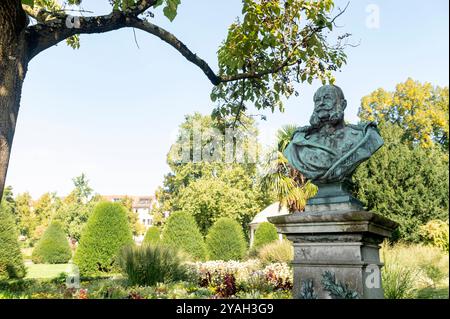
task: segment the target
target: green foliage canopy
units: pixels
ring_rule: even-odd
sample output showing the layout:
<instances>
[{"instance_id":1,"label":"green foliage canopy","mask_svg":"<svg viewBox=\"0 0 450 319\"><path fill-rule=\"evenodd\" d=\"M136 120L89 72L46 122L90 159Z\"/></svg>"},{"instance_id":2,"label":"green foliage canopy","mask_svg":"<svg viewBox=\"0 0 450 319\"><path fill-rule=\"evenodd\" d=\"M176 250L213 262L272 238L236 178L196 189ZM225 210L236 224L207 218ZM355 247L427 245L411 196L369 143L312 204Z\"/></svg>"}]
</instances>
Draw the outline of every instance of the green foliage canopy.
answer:
<instances>
[{"instance_id":1,"label":"green foliage canopy","mask_svg":"<svg viewBox=\"0 0 450 319\"><path fill-rule=\"evenodd\" d=\"M426 148L415 146L402 142L404 131L399 125L387 123L379 127L386 145L359 167L353 178L356 185L356 195L369 209L393 220L401 224L395 237L410 241L420 241L419 227L432 219L448 220L449 197L448 199L449 171L448 167L449 161L448 153L442 151L441 147L436 145Z\"/></svg>"},{"instance_id":2,"label":"green foliage canopy","mask_svg":"<svg viewBox=\"0 0 450 319\"><path fill-rule=\"evenodd\" d=\"M196 56L172 34L160 28L156 31L146 18L154 15L161 8L164 15L172 22L175 18L182 0L110 0L113 12L127 14L138 20L138 28L158 36L179 51L189 60L201 68L215 86L211 94L211 100L218 103L213 113L214 117L221 118L233 115L239 120L251 103L258 109L284 110L282 99L298 93L294 85L305 82L311 83L315 78L325 82L335 82L332 72L340 68L346 61L343 39L350 35L346 33L337 37L337 43L331 45L327 40L327 32L333 31L335 20L342 12L333 15L334 4L332 0L313 1L293 0L243 0L241 16L230 25L227 36L218 50L218 62L219 70L216 74L207 63ZM80 5L81 0L66 0L61 4L55 0L21 0L27 8L26 12L43 24L60 17L67 4ZM67 39L67 44L74 48L80 48L79 34L71 34ZM91 33L84 30L83 33Z\"/></svg>"},{"instance_id":3,"label":"green foliage canopy","mask_svg":"<svg viewBox=\"0 0 450 319\"><path fill-rule=\"evenodd\" d=\"M284 110L282 97L288 98L296 92L294 84L305 82L312 83L313 79L317 78L323 81L335 82L331 71L341 67L346 60L346 56L343 52L343 46L339 43L334 46L327 43L325 34L325 30L329 31L333 30L333 19L330 15L334 5L332 0L317 1L281 0L275 1L243 0L242 19L237 19L229 28L227 37L218 51L220 77L225 80L214 88L211 95L212 100L218 102L218 106L214 111L214 116L221 117L247 110L246 102L251 102L258 109Z\"/></svg>"},{"instance_id":4,"label":"green foliage canopy","mask_svg":"<svg viewBox=\"0 0 450 319\"><path fill-rule=\"evenodd\" d=\"M186 142L186 135L192 139L194 134L205 133L201 140L201 149L208 148L211 142L211 136L206 133L212 130L220 137L224 138L227 128L227 124L213 119L209 116L203 116L197 113L193 115L186 116L186 120L180 125L178 140L171 148L167 160L172 172L165 176L163 190L159 197L164 211L183 211L194 216L203 234L206 234L210 226L221 217L229 217L238 221L245 229L256 213L273 201L273 196L260 187L256 161L258 157L259 145L251 145L249 136L256 137L258 132L252 120L246 121L246 130L239 130L242 143L243 162L226 160L226 149L221 147L213 149L217 156L211 160L204 160L194 161L194 148L189 144L190 153L187 161L180 158L180 153ZM255 158L244 155L254 151ZM233 150L234 157L237 151Z\"/></svg>"},{"instance_id":5,"label":"green foliage canopy","mask_svg":"<svg viewBox=\"0 0 450 319\"><path fill-rule=\"evenodd\" d=\"M93 196L93 191L84 173L80 175L72 179L74 186L74 188L69 195L62 200L57 210L56 216L55 218L63 224L64 229L69 236L69 237L79 241L81 236L82 231L91 213L97 204L102 201L102 197L97 195Z\"/></svg>"},{"instance_id":6,"label":"green foliage canopy","mask_svg":"<svg viewBox=\"0 0 450 319\"><path fill-rule=\"evenodd\" d=\"M363 97L359 113L359 117L365 121L374 121L378 123L394 123L400 125L403 129L402 139L414 143L418 143L423 147L430 147L435 143L442 145L448 152L449 140L449 91L448 87L433 86L430 82L421 83L410 78L403 83L397 84L394 92L388 92L381 88L364 97Z\"/></svg>"}]
</instances>

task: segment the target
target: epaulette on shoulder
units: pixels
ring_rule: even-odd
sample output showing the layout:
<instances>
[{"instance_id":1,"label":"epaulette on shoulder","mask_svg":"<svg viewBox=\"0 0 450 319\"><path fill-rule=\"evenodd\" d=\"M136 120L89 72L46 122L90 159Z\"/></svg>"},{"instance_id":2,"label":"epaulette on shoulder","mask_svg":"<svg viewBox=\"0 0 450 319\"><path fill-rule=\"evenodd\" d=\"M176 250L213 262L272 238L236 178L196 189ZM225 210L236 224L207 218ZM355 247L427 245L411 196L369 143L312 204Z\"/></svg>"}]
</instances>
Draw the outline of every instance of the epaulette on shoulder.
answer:
<instances>
[{"instance_id":1,"label":"epaulette on shoulder","mask_svg":"<svg viewBox=\"0 0 450 319\"><path fill-rule=\"evenodd\" d=\"M360 124L356 124L358 125L352 124L347 124L346 126L353 129L361 131L363 131L366 127L368 123L362 123Z\"/></svg>"},{"instance_id":2,"label":"epaulette on shoulder","mask_svg":"<svg viewBox=\"0 0 450 319\"><path fill-rule=\"evenodd\" d=\"M303 127L298 127L296 131L294 132L297 133L302 133L309 132L311 130L311 126L301 126Z\"/></svg>"}]
</instances>

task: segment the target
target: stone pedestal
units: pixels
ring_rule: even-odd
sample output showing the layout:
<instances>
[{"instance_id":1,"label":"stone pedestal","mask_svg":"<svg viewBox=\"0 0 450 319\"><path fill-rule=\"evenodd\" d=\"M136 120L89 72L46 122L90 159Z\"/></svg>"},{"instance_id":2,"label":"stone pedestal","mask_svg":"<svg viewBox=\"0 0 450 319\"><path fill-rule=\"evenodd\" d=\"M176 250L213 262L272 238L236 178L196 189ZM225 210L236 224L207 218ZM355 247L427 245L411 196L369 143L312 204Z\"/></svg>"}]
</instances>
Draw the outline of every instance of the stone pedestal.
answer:
<instances>
[{"instance_id":1,"label":"stone pedestal","mask_svg":"<svg viewBox=\"0 0 450 319\"><path fill-rule=\"evenodd\" d=\"M383 299L383 292L381 281L381 270L382 264L379 257L379 246L385 238L390 237L392 232L398 226L395 222L370 212L364 211L358 201L341 197L342 201L334 200L329 201L330 193L322 197L315 197L308 205L306 212L268 218L274 225L294 243L294 287L293 294L294 298L305 298L305 288L312 283L315 295L320 299L331 299L330 293L323 288L322 280L324 273L328 271L335 275L336 281L348 286L350 290L357 292L359 298L370 299ZM342 194L334 197L350 196Z\"/></svg>"}]
</instances>

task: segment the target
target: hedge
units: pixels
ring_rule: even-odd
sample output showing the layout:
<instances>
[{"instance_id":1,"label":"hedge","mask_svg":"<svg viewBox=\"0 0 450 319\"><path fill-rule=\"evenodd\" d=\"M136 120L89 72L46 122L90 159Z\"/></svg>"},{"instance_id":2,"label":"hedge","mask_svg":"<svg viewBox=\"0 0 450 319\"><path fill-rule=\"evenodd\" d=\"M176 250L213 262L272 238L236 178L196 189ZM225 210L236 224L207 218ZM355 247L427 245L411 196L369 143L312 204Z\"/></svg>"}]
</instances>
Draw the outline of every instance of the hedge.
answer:
<instances>
[{"instance_id":1,"label":"hedge","mask_svg":"<svg viewBox=\"0 0 450 319\"><path fill-rule=\"evenodd\" d=\"M63 226L59 222L53 221L48 227L44 233L41 238L37 243L32 253L32 261L37 264L63 264L68 262L71 258L72 254L67 237L63 229Z\"/></svg>"},{"instance_id":2,"label":"hedge","mask_svg":"<svg viewBox=\"0 0 450 319\"><path fill-rule=\"evenodd\" d=\"M151 226L147 231L144 238L143 243L149 245L149 244L153 245L159 243L159 242L161 238L161 233L159 228L154 226Z\"/></svg>"},{"instance_id":3,"label":"hedge","mask_svg":"<svg viewBox=\"0 0 450 319\"><path fill-rule=\"evenodd\" d=\"M0 206L0 279L8 279L23 278L26 274L26 269L23 260L18 241L18 233L13 216L7 210Z\"/></svg>"},{"instance_id":4,"label":"hedge","mask_svg":"<svg viewBox=\"0 0 450 319\"><path fill-rule=\"evenodd\" d=\"M255 235L254 239L253 246L254 249L258 249L265 245L266 245L274 241L278 240L278 233L276 227L272 224L268 222L262 222L257 228L255 232Z\"/></svg>"},{"instance_id":5,"label":"hedge","mask_svg":"<svg viewBox=\"0 0 450 319\"><path fill-rule=\"evenodd\" d=\"M206 256L206 250L204 240L196 223L194 217L189 214L182 212L174 212L168 219L162 234L162 243L181 250L186 253L195 260L204 260Z\"/></svg>"},{"instance_id":6,"label":"hedge","mask_svg":"<svg viewBox=\"0 0 450 319\"><path fill-rule=\"evenodd\" d=\"M236 221L229 218L219 218L210 229L206 239L206 243L209 260L222 260L226 261L233 260L241 260L245 255L247 246L241 225Z\"/></svg>"},{"instance_id":7,"label":"hedge","mask_svg":"<svg viewBox=\"0 0 450 319\"><path fill-rule=\"evenodd\" d=\"M81 275L87 276L108 273L114 271L118 271L120 268L117 262L117 256L119 252L124 246L133 244L132 232L128 220L126 209L120 203L101 202L95 207L93 212L90 216L85 227L82 232L79 246L74 257L74 262L79 268Z\"/></svg>"}]
</instances>

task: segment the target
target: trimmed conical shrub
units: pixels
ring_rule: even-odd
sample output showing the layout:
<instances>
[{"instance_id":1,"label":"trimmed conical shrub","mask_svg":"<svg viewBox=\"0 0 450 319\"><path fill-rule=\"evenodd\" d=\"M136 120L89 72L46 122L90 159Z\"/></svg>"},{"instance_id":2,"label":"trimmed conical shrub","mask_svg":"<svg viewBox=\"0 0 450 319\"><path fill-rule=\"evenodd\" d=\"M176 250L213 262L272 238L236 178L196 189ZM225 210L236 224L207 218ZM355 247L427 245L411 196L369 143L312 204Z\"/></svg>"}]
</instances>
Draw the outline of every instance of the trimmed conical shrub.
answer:
<instances>
[{"instance_id":1,"label":"trimmed conical shrub","mask_svg":"<svg viewBox=\"0 0 450 319\"><path fill-rule=\"evenodd\" d=\"M13 216L5 209L0 206L0 279L4 279L23 278L26 274L26 269L23 260L18 241L18 232L16 228Z\"/></svg>"},{"instance_id":2,"label":"trimmed conical shrub","mask_svg":"<svg viewBox=\"0 0 450 319\"><path fill-rule=\"evenodd\" d=\"M74 262L79 268L81 275L86 276L109 273L109 272L119 270L120 268L117 262L117 256L119 252L124 246L133 244L132 233L128 220L126 209L122 205L117 203L104 202L98 204L89 218L85 227L82 232L79 246L74 257Z\"/></svg>"},{"instance_id":3,"label":"trimmed conical shrub","mask_svg":"<svg viewBox=\"0 0 450 319\"><path fill-rule=\"evenodd\" d=\"M171 215L168 219L162 234L162 243L181 250L186 253L195 260L204 260L206 256L206 251L203 236L202 236L193 216L183 212L176 212L171 214Z\"/></svg>"},{"instance_id":4,"label":"trimmed conical shrub","mask_svg":"<svg viewBox=\"0 0 450 319\"><path fill-rule=\"evenodd\" d=\"M60 264L67 263L71 259L72 255L68 240L62 226L59 222L53 221L48 227L38 242L33 250L32 257L32 262L39 264Z\"/></svg>"},{"instance_id":5,"label":"trimmed conical shrub","mask_svg":"<svg viewBox=\"0 0 450 319\"><path fill-rule=\"evenodd\" d=\"M278 240L278 235L276 227L272 224L268 222L262 222L257 228L255 232L255 236L253 246L254 249L258 249L264 246L277 240Z\"/></svg>"},{"instance_id":6,"label":"trimmed conical shrub","mask_svg":"<svg viewBox=\"0 0 450 319\"><path fill-rule=\"evenodd\" d=\"M245 256L247 245L241 225L237 222L229 218L219 218L210 229L206 239L206 243L209 260L222 260L226 261L233 260L240 260Z\"/></svg>"},{"instance_id":7,"label":"trimmed conical shrub","mask_svg":"<svg viewBox=\"0 0 450 319\"><path fill-rule=\"evenodd\" d=\"M144 238L143 243L145 245L153 245L159 243L161 235L160 229L158 227L152 226L147 231Z\"/></svg>"}]
</instances>

